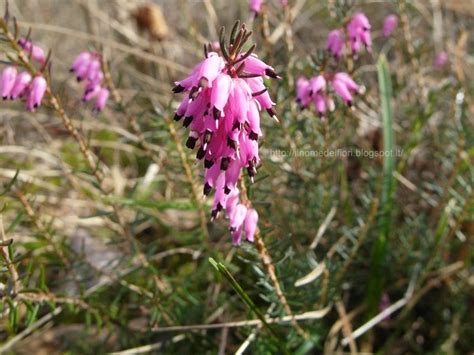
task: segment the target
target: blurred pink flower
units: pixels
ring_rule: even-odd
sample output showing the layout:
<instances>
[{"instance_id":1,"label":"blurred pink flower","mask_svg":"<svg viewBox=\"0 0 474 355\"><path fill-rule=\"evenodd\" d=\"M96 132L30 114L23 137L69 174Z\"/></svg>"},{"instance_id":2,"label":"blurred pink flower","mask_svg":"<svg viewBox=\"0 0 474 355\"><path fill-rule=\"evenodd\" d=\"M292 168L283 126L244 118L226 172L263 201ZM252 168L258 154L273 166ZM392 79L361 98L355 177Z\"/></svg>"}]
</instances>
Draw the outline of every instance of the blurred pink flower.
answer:
<instances>
[{"instance_id":1,"label":"blurred pink flower","mask_svg":"<svg viewBox=\"0 0 474 355\"><path fill-rule=\"evenodd\" d=\"M15 84L16 79L17 75L17 69L12 66L8 66L3 69L0 80L0 92L3 99L6 100L11 94L11 92Z\"/></svg>"},{"instance_id":2,"label":"blurred pink flower","mask_svg":"<svg viewBox=\"0 0 474 355\"><path fill-rule=\"evenodd\" d=\"M391 304L390 299L387 293L385 291L382 295L382 296L379 303L379 311L382 312L389 308ZM390 319L390 317L389 315L385 317L384 320L386 320Z\"/></svg>"},{"instance_id":3,"label":"blurred pink flower","mask_svg":"<svg viewBox=\"0 0 474 355\"><path fill-rule=\"evenodd\" d=\"M27 72L22 72L16 76L16 79L13 87L10 93L10 98L13 100L18 98L19 97L23 96L23 95L27 90L30 83L32 79L32 76Z\"/></svg>"},{"instance_id":4,"label":"blurred pink flower","mask_svg":"<svg viewBox=\"0 0 474 355\"><path fill-rule=\"evenodd\" d=\"M360 91L360 88L347 73L341 72L335 74L332 81L332 85L335 91L347 105L351 106L353 100L352 93L356 93Z\"/></svg>"},{"instance_id":5,"label":"blurred pink flower","mask_svg":"<svg viewBox=\"0 0 474 355\"><path fill-rule=\"evenodd\" d=\"M344 36L342 31L340 30L333 30L328 34L326 47L329 52L337 59L339 59L342 53L344 46Z\"/></svg>"},{"instance_id":6,"label":"blurred pink flower","mask_svg":"<svg viewBox=\"0 0 474 355\"><path fill-rule=\"evenodd\" d=\"M24 38L19 38L18 43L27 54L30 55L32 59L42 64L45 62L46 58L43 49L37 46L32 44L33 43L29 41Z\"/></svg>"},{"instance_id":7,"label":"blurred pink flower","mask_svg":"<svg viewBox=\"0 0 474 355\"><path fill-rule=\"evenodd\" d=\"M438 69L442 69L448 60L448 56L447 52L443 51L437 53L434 59L434 66Z\"/></svg>"},{"instance_id":8,"label":"blurred pink flower","mask_svg":"<svg viewBox=\"0 0 474 355\"><path fill-rule=\"evenodd\" d=\"M47 83L43 76L36 76L32 81L30 90L28 93L26 104L28 110L34 112L40 105L47 88Z\"/></svg>"},{"instance_id":9,"label":"blurred pink flower","mask_svg":"<svg viewBox=\"0 0 474 355\"><path fill-rule=\"evenodd\" d=\"M329 84L337 95L342 99L345 104L351 107L353 100L353 93L363 93L363 88L356 83L350 76L349 74L343 72L339 72L335 74L320 74L308 80L307 78L301 77L297 80L296 94L297 98L296 100L302 109L306 108L311 102L315 105L316 110L321 118L325 115L327 111L333 111L335 108L334 98L332 98L326 90L327 83Z\"/></svg>"},{"instance_id":10,"label":"blurred pink flower","mask_svg":"<svg viewBox=\"0 0 474 355\"><path fill-rule=\"evenodd\" d=\"M398 18L396 15L392 14L390 15L389 15L385 18L383 26L383 36L386 38L388 38L393 32L396 28L398 23Z\"/></svg>"},{"instance_id":11,"label":"blurred pink flower","mask_svg":"<svg viewBox=\"0 0 474 355\"><path fill-rule=\"evenodd\" d=\"M310 92L309 87L309 80L303 77L299 77L296 83L296 100L298 104L299 104L301 108L306 108L310 102L311 100L311 95L308 93Z\"/></svg>"},{"instance_id":12,"label":"blurred pink flower","mask_svg":"<svg viewBox=\"0 0 474 355\"><path fill-rule=\"evenodd\" d=\"M89 101L93 98L96 98L94 110L100 112L105 106L109 96L109 90L103 87L104 74L103 74L100 54L84 51L77 56L71 65L70 72L74 72L78 81L86 80L85 90L82 99L85 102Z\"/></svg>"},{"instance_id":13,"label":"blurred pink flower","mask_svg":"<svg viewBox=\"0 0 474 355\"><path fill-rule=\"evenodd\" d=\"M351 48L354 54L360 52L363 44L370 53L372 43L370 30L371 26L369 21L365 14L361 13L356 13L348 24L347 29L350 42Z\"/></svg>"},{"instance_id":14,"label":"blurred pink flower","mask_svg":"<svg viewBox=\"0 0 474 355\"><path fill-rule=\"evenodd\" d=\"M258 214L256 210L251 208L246 211L248 212L247 213L244 222L244 229L247 240L253 242L256 229L258 222Z\"/></svg>"},{"instance_id":15,"label":"blurred pink flower","mask_svg":"<svg viewBox=\"0 0 474 355\"><path fill-rule=\"evenodd\" d=\"M250 11L254 12L255 15L259 14L261 10L261 5L262 7L263 0L249 0L249 7Z\"/></svg>"}]
</instances>

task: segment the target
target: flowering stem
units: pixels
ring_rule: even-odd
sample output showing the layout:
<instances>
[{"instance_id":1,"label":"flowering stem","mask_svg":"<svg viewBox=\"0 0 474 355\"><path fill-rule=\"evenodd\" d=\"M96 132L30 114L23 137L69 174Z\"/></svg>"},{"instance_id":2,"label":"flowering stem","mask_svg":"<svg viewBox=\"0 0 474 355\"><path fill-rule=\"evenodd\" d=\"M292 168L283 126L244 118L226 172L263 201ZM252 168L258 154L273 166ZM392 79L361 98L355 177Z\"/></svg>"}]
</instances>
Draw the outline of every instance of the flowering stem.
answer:
<instances>
[{"instance_id":1,"label":"flowering stem","mask_svg":"<svg viewBox=\"0 0 474 355\"><path fill-rule=\"evenodd\" d=\"M63 108L59 100L52 92L49 81L45 92L48 95L50 104L61 119L65 128L68 132L76 141L82 154L86 160L96 179L100 190L106 198L109 194L104 185L104 165L100 164L94 159L94 155L89 149L84 139L72 121ZM156 286L158 290L163 291L165 287L163 283L158 277L155 270L151 266L146 257L142 252L127 223L123 218L117 205L113 203L111 203L117 222L128 242L130 252L136 252L138 260L143 267L151 271ZM32 75L37 75L38 71L32 66L29 59L23 50L18 44L14 36L9 30L5 20L0 19L0 27L11 47L17 54L20 61L24 67L30 71Z\"/></svg>"},{"instance_id":2,"label":"flowering stem","mask_svg":"<svg viewBox=\"0 0 474 355\"><path fill-rule=\"evenodd\" d=\"M280 283L277 277L273 263L270 255L260 234L259 230L257 230L254 237L255 239L255 244L260 257L261 261L267 272L272 282L277 296L284 309L286 314L291 317L291 323L294 328L299 335L308 340L309 335L301 328L294 318L294 315L281 288ZM244 204L251 204L247 194L246 186L243 179L241 177L240 184L241 198Z\"/></svg>"},{"instance_id":3,"label":"flowering stem","mask_svg":"<svg viewBox=\"0 0 474 355\"><path fill-rule=\"evenodd\" d=\"M283 306L287 315L292 317L291 322L292 325L298 334L307 340L309 338L308 334L301 328L294 318L294 315L287 301L285 296L282 291L280 284L275 272L275 268L272 262L271 258L258 230L255 235L255 244L260 257L262 263L267 271L275 289L275 291L280 302Z\"/></svg>"}]
</instances>

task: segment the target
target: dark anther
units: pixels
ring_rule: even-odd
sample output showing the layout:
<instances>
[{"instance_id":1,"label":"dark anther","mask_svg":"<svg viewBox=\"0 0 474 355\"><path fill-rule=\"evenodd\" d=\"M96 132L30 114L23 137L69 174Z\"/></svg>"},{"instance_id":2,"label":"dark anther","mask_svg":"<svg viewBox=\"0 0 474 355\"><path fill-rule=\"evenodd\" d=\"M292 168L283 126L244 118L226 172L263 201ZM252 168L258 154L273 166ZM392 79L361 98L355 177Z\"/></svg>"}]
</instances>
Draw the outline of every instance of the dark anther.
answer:
<instances>
[{"instance_id":1,"label":"dark anther","mask_svg":"<svg viewBox=\"0 0 474 355\"><path fill-rule=\"evenodd\" d=\"M232 140L231 138L227 137L227 145L231 148L235 150L237 149L236 141Z\"/></svg>"},{"instance_id":2,"label":"dark anther","mask_svg":"<svg viewBox=\"0 0 474 355\"><path fill-rule=\"evenodd\" d=\"M270 77L276 79L281 79L281 77L273 70L268 68L266 69L265 70L265 74Z\"/></svg>"},{"instance_id":3,"label":"dark anther","mask_svg":"<svg viewBox=\"0 0 474 355\"><path fill-rule=\"evenodd\" d=\"M249 138L252 140L257 141L258 139L258 134L252 131L251 131L249 135Z\"/></svg>"},{"instance_id":4,"label":"dark anther","mask_svg":"<svg viewBox=\"0 0 474 355\"><path fill-rule=\"evenodd\" d=\"M219 120L219 119L221 115L220 109L219 111L215 106L213 109L213 117L215 120Z\"/></svg>"},{"instance_id":5,"label":"dark anther","mask_svg":"<svg viewBox=\"0 0 474 355\"><path fill-rule=\"evenodd\" d=\"M194 149L195 145L197 141L197 138L193 137L189 136L186 142L186 147L188 147L190 149Z\"/></svg>"},{"instance_id":6,"label":"dark anther","mask_svg":"<svg viewBox=\"0 0 474 355\"><path fill-rule=\"evenodd\" d=\"M240 131L242 128L242 126L240 122L239 121L235 121L234 126L233 124L232 130L236 130L236 129Z\"/></svg>"},{"instance_id":7,"label":"dark anther","mask_svg":"<svg viewBox=\"0 0 474 355\"><path fill-rule=\"evenodd\" d=\"M276 112L273 108L270 108L266 109L267 113L272 117L275 117L276 116Z\"/></svg>"},{"instance_id":8,"label":"dark anther","mask_svg":"<svg viewBox=\"0 0 474 355\"><path fill-rule=\"evenodd\" d=\"M184 127L188 127L191 123L193 120L193 116L188 116L186 117L185 117L183 121L183 125Z\"/></svg>"},{"instance_id":9,"label":"dark anther","mask_svg":"<svg viewBox=\"0 0 474 355\"><path fill-rule=\"evenodd\" d=\"M184 91L185 89L184 87L180 85L177 85L172 89L173 93L180 93Z\"/></svg>"},{"instance_id":10,"label":"dark anther","mask_svg":"<svg viewBox=\"0 0 474 355\"><path fill-rule=\"evenodd\" d=\"M206 153L206 152L202 146L201 146L198 151L196 155L196 159L201 160L203 159Z\"/></svg>"},{"instance_id":11,"label":"dark anther","mask_svg":"<svg viewBox=\"0 0 474 355\"><path fill-rule=\"evenodd\" d=\"M222 158L220 168L220 170L225 171L227 170L230 163L230 158L228 157L224 157L226 158Z\"/></svg>"},{"instance_id":12,"label":"dark anther","mask_svg":"<svg viewBox=\"0 0 474 355\"><path fill-rule=\"evenodd\" d=\"M204 167L207 169L211 168L214 164L214 161L212 160L205 159L204 162Z\"/></svg>"},{"instance_id":13,"label":"dark anther","mask_svg":"<svg viewBox=\"0 0 474 355\"><path fill-rule=\"evenodd\" d=\"M206 196L211 192L212 188L208 183L205 183L203 190L203 194Z\"/></svg>"}]
</instances>

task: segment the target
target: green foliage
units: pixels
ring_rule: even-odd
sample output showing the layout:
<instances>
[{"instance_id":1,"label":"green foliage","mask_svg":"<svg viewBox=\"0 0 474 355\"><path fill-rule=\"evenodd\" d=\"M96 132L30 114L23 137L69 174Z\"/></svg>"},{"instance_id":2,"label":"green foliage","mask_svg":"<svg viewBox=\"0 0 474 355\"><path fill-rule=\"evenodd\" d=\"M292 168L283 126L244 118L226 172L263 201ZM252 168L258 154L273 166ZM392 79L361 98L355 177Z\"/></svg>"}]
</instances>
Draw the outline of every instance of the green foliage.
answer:
<instances>
[{"instance_id":1,"label":"green foliage","mask_svg":"<svg viewBox=\"0 0 474 355\"><path fill-rule=\"evenodd\" d=\"M171 94L172 83L182 78L196 63L204 39L217 40L221 24L229 30L221 42L235 39L234 20L248 18L247 2L160 2L173 37L159 44L146 40L128 19L121 1L100 3L100 9L71 2L16 0L14 8L25 22L32 22L31 39L52 48L51 82L53 91L106 174L102 182L88 164L77 143L51 105L46 103L33 114L23 112L23 102L2 102L0 120L0 212L2 221L0 267L0 353L31 353L51 351L68 354L110 353L126 350L130 353L199 354L235 353L245 346L245 354L330 354L351 350L341 345L347 326L334 304L343 305L353 332L386 307L407 297L405 305L355 339L357 350L388 354L465 354L472 350L472 242L474 219L473 76L468 69L474 42L462 38L472 28L472 17L441 2L440 9L384 2L368 5L348 1L308 2L290 2L294 17L288 32L286 12L277 1L266 1L266 13L246 23L253 33L245 48L257 44L254 52L274 67L283 80L265 79L281 123L262 114L261 164L253 184L245 177L248 195L259 214L259 228L288 305L309 338L302 337L288 321L281 321L287 312L254 243L233 247L224 218L202 225L201 211L208 222L212 201L196 199L186 172L187 165L200 194L203 171L194 162L195 153L185 148L186 132L172 119L178 98ZM355 97L352 109L337 100L336 110L321 120L313 109L300 110L295 102L295 82L300 75L310 76L323 71L348 71L357 83L365 85L366 92ZM79 47L103 52L121 101L111 97L108 107L96 116L80 99L81 91L67 71ZM373 52L362 51L357 59L345 55L338 63L325 50L326 33L344 24L355 11L365 11L372 22ZM390 39L377 38L385 13L398 12L400 25ZM433 55L442 47L449 49L450 63L442 69L432 68ZM16 52L5 36L1 35L2 60L18 61ZM432 34L441 13L445 44ZM386 150L403 154L379 156ZM330 309L322 317L310 313ZM15 26L10 12L10 31ZM17 281L11 267L19 272Z\"/></svg>"}]
</instances>

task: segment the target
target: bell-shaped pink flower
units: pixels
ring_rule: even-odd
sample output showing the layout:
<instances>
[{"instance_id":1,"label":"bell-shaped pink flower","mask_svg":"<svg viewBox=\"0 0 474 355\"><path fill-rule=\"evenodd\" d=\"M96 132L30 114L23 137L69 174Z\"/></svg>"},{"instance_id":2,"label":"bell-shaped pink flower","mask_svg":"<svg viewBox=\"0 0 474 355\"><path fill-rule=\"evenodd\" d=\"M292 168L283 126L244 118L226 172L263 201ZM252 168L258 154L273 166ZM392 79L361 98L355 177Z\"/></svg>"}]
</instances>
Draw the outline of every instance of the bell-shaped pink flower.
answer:
<instances>
[{"instance_id":1,"label":"bell-shaped pink flower","mask_svg":"<svg viewBox=\"0 0 474 355\"><path fill-rule=\"evenodd\" d=\"M45 54L42 48L39 47L33 44L29 41L24 38L19 38L18 43L27 54L32 56L31 57L32 59L42 64L45 62L46 58Z\"/></svg>"},{"instance_id":2,"label":"bell-shaped pink flower","mask_svg":"<svg viewBox=\"0 0 474 355\"><path fill-rule=\"evenodd\" d=\"M76 72L79 68L83 66L87 67L92 57L91 53L89 52L81 52L74 60L74 61L70 69L71 72Z\"/></svg>"},{"instance_id":3,"label":"bell-shaped pink flower","mask_svg":"<svg viewBox=\"0 0 474 355\"><path fill-rule=\"evenodd\" d=\"M360 87L356 84L348 74L343 72L340 72L335 74L333 78L331 83L334 90L342 99L347 105L351 106L353 100L352 93L356 93L362 91Z\"/></svg>"},{"instance_id":4,"label":"bell-shaped pink flower","mask_svg":"<svg viewBox=\"0 0 474 355\"><path fill-rule=\"evenodd\" d=\"M26 106L29 111L34 112L40 105L47 88L47 83L43 76L36 76L32 81L30 90L27 97Z\"/></svg>"},{"instance_id":5,"label":"bell-shaped pink flower","mask_svg":"<svg viewBox=\"0 0 474 355\"><path fill-rule=\"evenodd\" d=\"M101 89L100 85L95 85L91 84L87 86L83 96L82 99L83 102L87 102L98 95Z\"/></svg>"},{"instance_id":6,"label":"bell-shaped pink flower","mask_svg":"<svg viewBox=\"0 0 474 355\"><path fill-rule=\"evenodd\" d=\"M222 70L224 68L225 64L222 58L215 52L210 52L208 57L203 62L201 66L197 77L199 80L199 86L205 86L212 87L212 84ZM202 83L203 79L206 82Z\"/></svg>"},{"instance_id":7,"label":"bell-shaped pink flower","mask_svg":"<svg viewBox=\"0 0 474 355\"><path fill-rule=\"evenodd\" d=\"M383 28L383 36L386 38L388 38L393 32L396 28L398 23L398 18L396 15L392 14L385 17L387 18L384 19Z\"/></svg>"},{"instance_id":8,"label":"bell-shaped pink flower","mask_svg":"<svg viewBox=\"0 0 474 355\"><path fill-rule=\"evenodd\" d=\"M244 123L247 118L247 114L249 109L249 103L251 99L251 93L247 83L242 79L235 79L234 82L233 89L231 94L230 103L234 116L239 123Z\"/></svg>"},{"instance_id":9,"label":"bell-shaped pink flower","mask_svg":"<svg viewBox=\"0 0 474 355\"><path fill-rule=\"evenodd\" d=\"M369 21L365 14L361 13L358 13L353 16L351 20L347 26L347 30L351 47L354 54L357 54L361 49L363 44L367 49L370 52L372 43L370 31L371 30L371 26Z\"/></svg>"},{"instance_id":10,"label":"bell-shaped pink flower","mask_svg":"<svg viewBox=\"0 0 474 355\"><path fill-rule=\"evenodd\" d=\"M249 124L250 133L249 134L249 138L252 140L257 140L262 134L260 127L260 118L257 103L256 103L252 101L249 105L249 109L247 115L247 120Z\"/></svg>"},{"instance_id":11,"label":"bell-shaped pink flower","mask_svg":"<svg viewBox=\"0 0 474 355\"><path fill-rule=\"evenodd\" d=\"M228 228L232 231L239 229L242 225L245 219L247 212L247 208L246 206L242 204L238 204L235 209L234 213L230 216L230 228Z\"/></svg>"},{"instance_id":12,"label":"bell-shaped pink flower","mask_svg":"<svg viewBox=\"0 0 474 355\"><path fill-rule=\"evenodd\" d=\"M309 91L310 89L309 95L315 94L325 90L326 85L326 81L323 75L319 75L317 76L312 78L309 82Z\"/></svg>"},{"instance_id":13,"label":"bell-shaped pink flower","mask_svg":"<svg viewBox=\"0 0 474 355\"><path fill-rule=\"evenodd\" d=\"M0 92L2 96L2 97L5 101L11 94L11 92L15 84L16 79L17 75L17 69L12 66L8 66L3 69L3 70L1 74L0 83Z\"/></svg>"},{"instance_id":14,"label":"bell-shaped pink flower","mask_svg":"<svg viewBox=\"0 0 474 355\"><path fill-rule=\"evenodd\" d=\"M94 108L94 110L99 112L103 110L109 97L110 92L109 91L109 90L105 88L101 88L97 96Z\"/></svg>"},{"instance_id":15,"label":"bell-shaped pink flower","mask_svg":"<svg viewBox=\"0 0 474 355\"><path fill-rule=\"evenodd\" d=\"M233 215L235 211L235 209L239 203L239 198L240 192L238 188L236 187L235 189L231 190L231 191L228 195L226 202L225 209L227 216L228 217Z\"/></svg>"},{"instance_id":16,"label":"bell-shaped pink flower","mask_svg":"<svg viewBox=\"0 0 474 355\"><path fill-rule=\"evenodd\" d=\"M101 64L100 59L96 58L90 61L87 69L86 76L87 80L90 82L96 83L101 81L101 78L103 78L103 74L101 68Z\"/></svg>"},{"instance_id":17,"label":"bell-shaped pink flower","mask_svg":"<svg viewBox=\"0 0 474 355\"><path fill-rule=\"evenodd\" d=\"M324 116L327 110L326 100L324 95L318 93L314 95L313 99L315 106L315 107L320 116L320 117Z\"/></svg>"},{"instance_id":18,"label":"bell-shaped pink flower","mask_svg":"<svg viewBox=\"0 0 474 355\"><path fill-rule=\"evenodd\" d=\"M333 30L328 34L326 47L329 52L337 59L341 57L344 46L344 41L345 43L343 32L340 30Z\"/></svg>"},{"instance_id":19,"label":"bell-shaped pink flower","mask_svg":"<svg viewBox=\"0 0 474 355\"><path fill-rule=\"evenodd\" d=\"M349 90L356 92L360 91L360 86L352 79L350 75L344 72L339 72L334 75L333 81L337 80L342 82L346 85Z\"/></svg>"},{"instance_id":20,"label":"bell-shaped pink flower","mask_svg":"<svg viewBox=\"0 0 474 355\"><path fill-rule=\"evenodd\" d=\"M244 222L244 230L246 238L248 241L253 242L254 240L254 236L257 228L258 220L258 214L256 210L252 208L251 208L246 211L248 212L247 213Z\"/></svg>"},{"instance_id":21,"label":"bell-shaped pink flower","mask_svg":"<svg viewBox=\"0 0 474 355\"><path fill-rule=\"evenodd\" d=\"M252 92L252 95L260 105L263 109L270 110L275 104L271 99L269 94L267 90L261 77L254 78L250 78L246 80Z\"/></svg>"},{"instance_id":22,"label":"bell-shaped pink flower","mask_svg":"<svg viewBox=\"0 0 474 355\"><path fill-rule=\"evenodd\" d=\"M230 93L232 89L232 80L230 76L226 74L222 73L216 77L214 84L214 89L211 94L211 100L210 100L212 107L219 111L219 113L223 111L224 108L227 103Z\"/></svg>"},{"instance_id":23,"label":"bell-shaped pink flower","mask_svg":"<svg viewBox=\"0 0 474 355\"><path fill-rule=\"evenodd\" d=\"M268 65L257 57L257 56L253 54L249 56L244 60L244 70L246 73L253 74L261 76L266 76L274 78L279 78L274 69L274 68Z\"/></svg>"},{"instance_id":24,"label":"bell-shaped pink flower","mask_svg":"<svg viewBox=\"0 0 474 355\"><path fill-rule=\"evenodd\" d=\"M333 80L332 83L332 88L333 86L335 92L341 97L344 102L350 106L352 103L352 99L353 99L350 91L347 86L343 81L339 80Z\"/></svg>"},{"instance_id":25,"label":"bell-shaped pink flower","mask_svg":"<svg viewBox=\"0 0 474 355\"><path fill-rule=\"evenodd\" d=\"M225 174L221 172L217 179L216 184L216 192L214 198L213 206L212 211L212 219L216 219L218 215L221 210L225 207L227 195L225 193L225 181L226 183Z\"/></svg>"},{"instance_id":26,"label":"bell-shaped pink flower","mask_svg":"<svg viewBox=\"0 0 474 355\"><path fill-rule=\"evenodd\" d=\"M16 79L13 87L10 93L10 98L14 100L23 95L27 89L32 79L32 76L27 72L26 71L19 73L16 77Z\"/></svg>"},{"instance_id":27,"label":"bell-shaped pink flower","mask_svg":"<svg viewBox=\"0 0 474 355\"><path fill-rule=\"evenodd\" d=\"M297 99L296 100L298 104L299 104L301 108L306 108L310 102L311 101L310 92L310 81L303 77L299 77L296 83L296 95Z\"/></svg>"}]
</instances>

